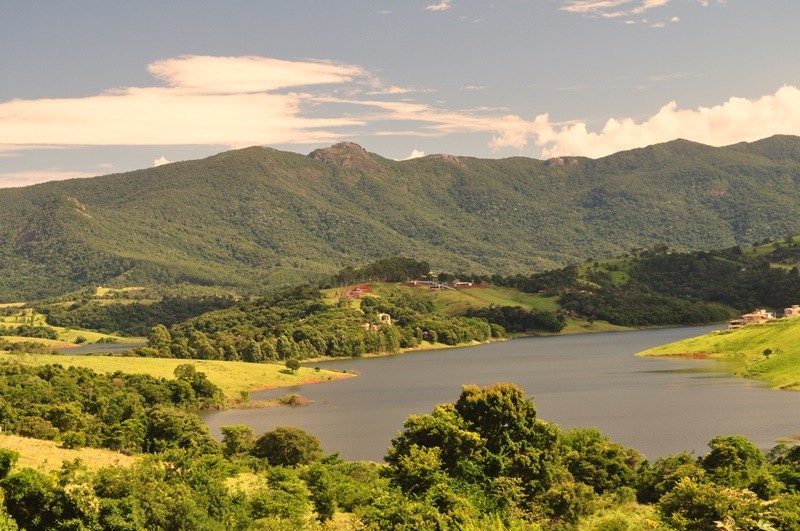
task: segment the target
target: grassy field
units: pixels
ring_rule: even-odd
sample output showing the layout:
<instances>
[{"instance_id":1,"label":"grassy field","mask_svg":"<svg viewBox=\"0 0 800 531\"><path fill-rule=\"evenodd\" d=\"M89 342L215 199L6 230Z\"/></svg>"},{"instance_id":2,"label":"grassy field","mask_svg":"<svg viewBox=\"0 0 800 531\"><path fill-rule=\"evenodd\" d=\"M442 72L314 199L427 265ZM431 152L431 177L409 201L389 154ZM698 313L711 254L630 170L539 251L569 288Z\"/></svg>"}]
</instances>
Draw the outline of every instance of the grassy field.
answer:
<instances>
[{"instance_id":1,"label":"grassy field","mask_svg":"<svg viewBox=\"0 0 800 531\"><path fill-rule=\"evenodd\" d=\"M0 434L0 448L9 449L19 452L20 456L15 468L32 468L47 471L59 469L64 461L72 461L79 459L88 466L95 469L110 466L130 466L136 458L108 450L93 448L69 449L61 448L57 442L4 434Z\"/></svg>"},{"instance_id":2,"label":"grassy field","mask_svg":"<svg viewBox=\"0 0 800 531\"><path fill-rule=\"evenodd\" d=\"M571 319L567 319L565 327L559 334L573 334L595 332L609 332L628 331L633 330L632 328L611 324L605 321L594 321L590 323L587 321Z\"/></svg>"},{"instance_id":3,"label":"grassy field","mask_svg":"<svg viewBox=\"0 0 800 531\"><path fill-rule=\"evenodd\" d=\"M83 343L95 343L101 340L113 340L117 342L132 342L143 341L147 338L125 337L84 330L78 330L48 325L43 314L35 313L30 309L24 308L10 315L0 316L0 325L12 327L24 324L30 324L44 326L49 326L55 330L58 335L58 340L53 340L15 336L0 336L11 342L30 341L41 343L53 347L62 347L73 346Z\"/></svg>"},{"instance_id":4,"label":"grassy field","mask_svg":"<svg viewBox=\"0 0 800 531\"><path fill-rule=\"evenodd\" d=\"M27 354L23 355L0 353L0 361L19 361L23 363L35 365L58 364L65 366L87 367L99 373L111 373L118 371L129 373L144 373L155 377L174 378L174 368L181 364L190 363L200 372L204 372L211 381L222 389L227 399L236 401L245 392L331 380L350 376L350 374L325 370L316 371L313 367L302 367L295 373L289 372L282 364L276 363L262 364L208 360L188 360L108 356L70 355L53 354L49 355Z\"/></svg>"},{"instance_id":5,"label":"grassy field","mask_svg":"<svg viewBox=\"0 0 800 531\"><path fill-rule=\"evenodd\" d=\"M377 282L368 284L372 287L371 295L385 297L395 293L408 293L432 302L437 309L447 315L458 315L470 308L483 308L491 305L502 306L520 306L527 309L539 309L553 311L560 309L557 303L558 297L527 293L514 289L495 286L473 287L459 289L433 290L424 285L418 286ZM331 302L335 301L336 290L328 290L326 301Z\"/></svg>"},{"instance_id":6,"label":"grassy field","mask_svg":"<svg viewBox=\"0 0 800 531\"><path fill-rule=\"evenodd\" d=\"M705 335L654 348L637 354L644 356L666 356L705 357L717 359L738 361L741 368L736 371L736 375L763 380L774 388L800 390L800 318L778 320L764 324L750 325L735 330L717 330Z\"/></svg>"}]
</instances>

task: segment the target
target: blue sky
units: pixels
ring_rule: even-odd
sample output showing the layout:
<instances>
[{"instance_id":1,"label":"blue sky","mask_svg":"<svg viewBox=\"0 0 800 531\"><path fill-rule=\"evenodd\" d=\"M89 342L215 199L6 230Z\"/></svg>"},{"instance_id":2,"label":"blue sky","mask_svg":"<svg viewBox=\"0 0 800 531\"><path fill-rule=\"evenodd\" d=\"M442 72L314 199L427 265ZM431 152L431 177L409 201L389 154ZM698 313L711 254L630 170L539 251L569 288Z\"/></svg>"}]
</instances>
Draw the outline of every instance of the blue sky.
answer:
<instances>
[{"instance_id":1,"label":"blue sky","mask_svg":"<svg viewBox=\"0 0 800 531\"><path fill-rule=\"evenodd\" d=\"M207 1L2 1L0 11L0 187L26 185L47 180L108 174L203 157L232 148L261 145L303 153L341 141L351 141L392 160L437 153L496 158L520 155L541 158L565 155L599 156L683 137L715 146L755 140L777 134L800 134L800 30L800 3L795 0L465 0Z\"/></svg>"}]
</instances>

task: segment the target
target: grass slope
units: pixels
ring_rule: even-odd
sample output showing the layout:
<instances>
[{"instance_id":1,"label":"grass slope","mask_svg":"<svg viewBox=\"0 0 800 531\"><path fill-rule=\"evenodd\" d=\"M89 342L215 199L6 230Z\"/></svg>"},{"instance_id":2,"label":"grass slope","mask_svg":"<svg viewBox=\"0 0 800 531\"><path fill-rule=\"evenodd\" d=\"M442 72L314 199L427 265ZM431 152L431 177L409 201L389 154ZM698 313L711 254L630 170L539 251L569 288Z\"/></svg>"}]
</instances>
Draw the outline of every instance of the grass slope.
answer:
<instances>
[{"instance_id":1,"label":"grass slope","mask_svg":"<svg viewBox=\"0 0 800 531\"><path fill-rule=\"evenodd\" d=\"M767 382L772 388L800 390L800 318L778 320L763 324L746 326L738 329L713 331L705 335L653 348L637 354L644 356L668 356L701 357L736 361L742 364L736 374L743 377L753 378Z\"/></svg>"},{"instance_id":2,"label":"grass slope","mask_svg":"<svg viewBox=\"0 0 800 531\"><path fill-rule=\"evenodd\" d=\"M118 371L129 373L141 373L170 379L174 378L174 369L179 365L189 363L195 366L197 370L206 374L210 381L220 387L228 400L239 400L243 392L290 386L342 378L352 375L339 372L302 367L295 373L291 373L281 363L262 364L208 360L188 360L107 356L69 355L9 354L0 352L0 361L16 361L27 364L38 365L56 364L89 368L99 373L112 373Z\"/></svg>"},{"instance_id":3,"label":"grass slope","mask_svg":"<svg viewBox=\"0 0 800 531\"><path fill-rule=\"evenodd\" d=\"M129 466L135 461L134 457L109 450L94 448L66 449L59 446L58 442L5 434L0 434L0 448L14 450L20 454L15 469L32 468L47 471L60 469L64 461L73 461L78 459L89 467L94 469L111 466Z\"/></svg>"},{"instance_id":4,"label":"grass slope","mask_svg":"<svg viewBox=\"0 0 800 531\"><path fill-rule=\"evenodd\" d=\"M2 338L10 342L30 341L43 344L49 347L69 347L84 343L111 342L138 342L147 339L142 337L124 337L117 335L78 329L71 329L49 325L44 315L27 308L8 315L0 316L0 326L12 327L24 324L30 324L40 326L47 326L53 329L58 335L56 340L18 336L0 336Z\"/></svg>"},{"instance_id":5,"label":"grass slope","mask_svg":"<svg viewBox=\"0 0 800 531\"><path fill-rule=\"evenodd\" d=\"M558 311L557 296L549 296L527 293L515 289L496 286L479 286L457 289L431 290L427 285L413 286L391 283L370 283L373 295L386 296L395 293L409 293L427 300L431 301L437 310L448 316L459 315L470 308L484 308L491 305L500 306L520 306L526 309L539 309L553 311Z\"/></svg>"}]
</instances>

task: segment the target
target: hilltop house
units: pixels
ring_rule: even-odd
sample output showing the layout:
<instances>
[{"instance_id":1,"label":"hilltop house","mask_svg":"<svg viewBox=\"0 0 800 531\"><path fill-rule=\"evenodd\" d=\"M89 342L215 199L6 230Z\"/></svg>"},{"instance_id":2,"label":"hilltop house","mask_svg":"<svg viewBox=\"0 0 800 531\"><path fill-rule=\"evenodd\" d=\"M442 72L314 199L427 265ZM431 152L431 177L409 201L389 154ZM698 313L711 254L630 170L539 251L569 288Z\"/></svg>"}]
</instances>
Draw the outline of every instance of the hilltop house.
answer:
<instances>
[{"instance_id":1,"label":"hilltop house","mask_svg":"<svg viewBox=\"0 0 800 531\"><path fill-rule=\"evenodd\" d=\"M730 321L728 328L730 329L739 328L746 325L753 324L760 324L776 318L773 312L769 312L763 309L758 309L753 312L747 314L743 314L740 318Z\"/></svg>"},{"instance_id":2,"label":"hilltop house","mask_svg":"<svg viewBox=\"0 0 800 531\"><path fill-rule=\"evenodd\" d=\"M789 308L785 308L784 311L784 317L787 317L785 318L800 316L800 305L793 305Z\"/></svg>"}]
</instances>

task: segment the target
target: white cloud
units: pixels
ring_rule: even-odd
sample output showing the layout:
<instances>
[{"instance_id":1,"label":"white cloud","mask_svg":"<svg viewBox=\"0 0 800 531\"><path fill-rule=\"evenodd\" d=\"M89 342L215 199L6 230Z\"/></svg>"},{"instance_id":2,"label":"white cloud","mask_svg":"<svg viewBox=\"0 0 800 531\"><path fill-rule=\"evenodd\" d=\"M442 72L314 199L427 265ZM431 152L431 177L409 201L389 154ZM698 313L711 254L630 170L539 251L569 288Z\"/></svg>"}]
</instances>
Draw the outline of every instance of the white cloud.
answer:
<instances>
[{"instance_id":1,"label":"white cloud","mask_svg":"<svg viewBox=\"0 0 800 531\"><path fill-rule=\"evenodd\" d=\"M93 177L97 175L96 173L91 173L76 171L44 170L37 170L35 171L29 171L5 173L0 174L0 188L22 187L49 181Z\"/></svg>"},{"instance_id":2,"label":"white cloud","mask_svg":"<svg viewBox=\"0 0 800 531\"><path fill-rule=\"evenodd\" d=\"M157 167L163 165L172 163L163 155L157 159L156 158L153 162L153 167Z\"/></svg>"},{"instance_id":3,"label":"white cloud","mask_svg":"<svg viewBox=\"0 0 800 531\"><path fill-rule=\"evenodd\" d=\"M414 149L413 149L410 155L405 158L400 160L409 160L417 158L424 157L425 156L425 152L420 150Z\"/></svg>"},{"instance_id":4,"label":"white cloud","mask_svg":"<svg viewBox=\"0 0 800 531\"><path fill-rule=\"evenodd\" d=\"M148 66L148 71L157 78L163 80L176 92L207 95L218 94L242 94L267 92L282 89L321 84L341 83L365 75L360 67L319 62L299 61L289 61L257 56L222 57L214 56L183 56L155 62Z\"/></svg>"},{"instance_id":5,"label":"white cloud","mask_svg":"<svg viewBox=\"0 0 800 531\"><path fill-rule=\"evenodd\" d=\"M15 100L0 103L0 156L15 156L26 150L81 145L163 145L207 145L237 147L256 145L331 143L356 135L438 137L459 134L486 134L491 148L524 150L532 144L541 148L543 156L582 155L593 157L682 137L715 146L766 137L777 133L800 134L800 90L789 85L759 99L733 98L719 105L691 110L680 109L675 101L664 106L650 118L638 122L631 118L612 118L598 131L591 131L586 121L552 122L546 113L529 120L499 108L447 109L445 102L427 103L411 100L396 101L406 90L384 85L358 66L306 61L295 63L253 57L237 58L185 57L157 62L150 68L167 85L159 87L129 87L82 98ZM15 183L62 177L82 177L88 173L30 172L4 175ZM684 77L684 73L653 76L651 82ZM168 161L163 157L153 163Z\"/></svg>"},{"instance_id":6,"label":"white cloud","mask_svg":"<svg viewBox=\"0 0 800 531\"><path fill-rule=\"evenodd\" d=\"M451 0L443 0L437 4L433 4L425 7L425 10L432 11L436 12L449 10L452 6L451 5Z\"/></svg>"},{"instance_id":7,"label":"white cloud","mask_svg":"<svg viewBox=\"0 0 800 531\"><path fill-rule=\"evenodd\" d=\"M22 149L35 146L116 145L222 145L234 147L257 144L330 142L339 138L330 129L363 124L362 120L340 116L332 118L307 117L303 113L305 107L314 105L314 98L309 91L323 84L339 84L363 78L365 74L360 67L317 62L293 62L254 57L224 57L187 56L155 62L148 67L151 72L166 83L166 87L128 87L82 98L20 99L0 103L0 144ZM279 92L284 89L306 87L306 92Z\"/></svg>"},{"instance_id":8,"label":"white cloud","mask_svg":"<svg viewBox=\"0 0 800 531\"><path fill-rule=\"evenodd\" d=\"M560 10L591 17L612 18L624 18L624 24L632 24L636 22L632 17L638 17L649 11L668 6L672 0L559 0L562 4ZM676 15L664 20L675 23L681 19ZM664 27L665 21L659 21L650 26L658 28ZM700 5L707 7L711 4L710 0L699 0ZM725 5L726 0L716 0L716 5Z\"/></svg>"},{"instance_id":9,"label":"white cloud","mask_svg":"<svg viewBox=\"0 0 800 531\"><path fill-rule=\"evenodd\" d=\"M734 97L719 105L694 109L680 109L674 101L663 106L656 114L641 122L637 122L630 118L609 119L599 132L590 132L585 121L565 126L553 126L547 121L542 121L545 127L535 130L536 143L543 147L543 157L550 157L568 155L580 155L592 157L600 157L619 151L682 138L714 146L728 145L742 141L752 141L777 134L798 134L800 130L800 89L792 86L783 86L774 93L752 100Z\"/></svg>"},{"instance_id":10,"label":"white cloud","mask_svg":"<svg viewBox=\"0 0 800 531\"><path fill-rule=\"evenodd\" d=\"M689 74L681 72L676 72L678 73L656 75L648 76L647 80L658 82L668 81L687 78L691 76Z\"/></svg>"}]
</instances>

